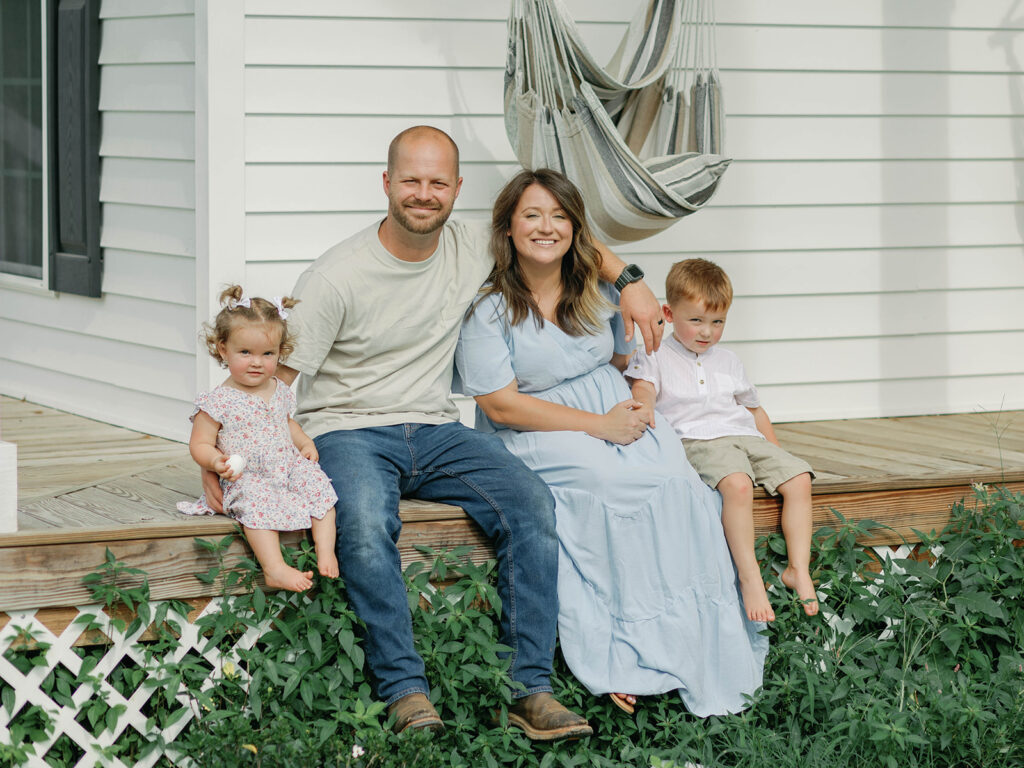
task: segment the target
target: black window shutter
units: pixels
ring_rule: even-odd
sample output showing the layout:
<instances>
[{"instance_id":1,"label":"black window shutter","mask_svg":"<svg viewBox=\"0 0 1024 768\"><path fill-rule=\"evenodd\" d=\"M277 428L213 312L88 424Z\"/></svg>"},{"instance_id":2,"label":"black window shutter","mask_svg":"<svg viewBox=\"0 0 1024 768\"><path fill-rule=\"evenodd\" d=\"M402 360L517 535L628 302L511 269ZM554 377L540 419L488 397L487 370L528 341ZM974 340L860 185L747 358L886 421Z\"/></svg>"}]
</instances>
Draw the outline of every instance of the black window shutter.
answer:
<instances>
[{"instance_id":1,"label":"black window shutter","mask_svg":"<svg viewBox=\"0 0 1024 768\"><path fill-rule=\"evenodd\" d=\"M99 100L99 47L100 43L99 0L51 0L49 19L50 62L49 83L49 127L50 289L96 297L101 296L102 260L100 247L99 156L100 123Z\"/></svg>"}]
</instances>

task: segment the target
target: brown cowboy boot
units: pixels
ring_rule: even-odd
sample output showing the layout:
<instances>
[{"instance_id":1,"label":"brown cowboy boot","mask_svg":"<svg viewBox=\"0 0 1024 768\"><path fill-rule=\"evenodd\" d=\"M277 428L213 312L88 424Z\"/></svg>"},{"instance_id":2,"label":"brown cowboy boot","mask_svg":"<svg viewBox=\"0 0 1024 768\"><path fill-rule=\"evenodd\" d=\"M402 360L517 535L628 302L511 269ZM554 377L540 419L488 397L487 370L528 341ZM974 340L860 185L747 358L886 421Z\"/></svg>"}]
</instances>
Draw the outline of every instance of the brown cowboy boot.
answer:
<instances>
[{"instance_id":1,"label":"brown cowboy boot","mask_svg":"<svg viewBox=\"0 0 1024 768\"><path fill-rule=\"evenodd\" d=\"M593 735L593 730L582 716L572 712L559 703L550 692L541 692L518 699L508 711L509 723L522 729L530 739L538 741L550 741L565 738L580 738Z\"/></svg>"},{"instance_id":2,"label":"brown cowboy boot","mask_svg":"<svg viewBox=\"0 0 1024 768\"><path fill-rule=\"evenodd\" d=\"M400 733L409 728L424 728L434 731L443 730L444 726L434 707L425 695L417 692L412 693L397 700L388 707L388 716L394 718L392 729L395 733Z\"/></svg>"}]
</instances>

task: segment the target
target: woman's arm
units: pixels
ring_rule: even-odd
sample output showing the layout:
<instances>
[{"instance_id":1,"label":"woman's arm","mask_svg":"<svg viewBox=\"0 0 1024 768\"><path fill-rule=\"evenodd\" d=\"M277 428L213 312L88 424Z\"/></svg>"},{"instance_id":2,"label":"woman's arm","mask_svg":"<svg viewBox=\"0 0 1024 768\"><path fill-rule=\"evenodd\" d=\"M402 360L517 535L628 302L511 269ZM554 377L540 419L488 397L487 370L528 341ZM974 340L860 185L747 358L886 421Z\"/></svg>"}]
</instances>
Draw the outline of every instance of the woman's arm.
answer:
<instances>
[{"instance_id":1,"label":"woman's arm","mask_svg":"<svg viewBox=\"0 0 1024 768\"><path fill-rule=\"evenodd\" d=\"M617 369L620 373L624 372L627 365L631 357L631 353L614 353L611 358L610 364Z\"/></svg>"},{"instance_id":2,"label":"woman's arm","mask_svg":"<svg viewBox=\"0 0 1024 768\"><path fill-rule=\"evenodd\" d=\"M514 379L505 387L495 392L475 397L476 402L492 422L522 431L580 431L599 439L620 444L628 444L639 438L648 427L635 411L642 404L632 399L616 404L607 414L597 414L546 401L520 392Z\"/></svg>"},{"instance_id":3,"label":"woman's arm","mask_svg":"<svg viewBox=\"0 0 1024 768\"><path fill-rule=\"evenodd\" d=\"M289 417L288 422L291 438L302 456L314 462L318 461L318 452L313 441L302 429L295 420Z\"/></svg>"}]
</instances>

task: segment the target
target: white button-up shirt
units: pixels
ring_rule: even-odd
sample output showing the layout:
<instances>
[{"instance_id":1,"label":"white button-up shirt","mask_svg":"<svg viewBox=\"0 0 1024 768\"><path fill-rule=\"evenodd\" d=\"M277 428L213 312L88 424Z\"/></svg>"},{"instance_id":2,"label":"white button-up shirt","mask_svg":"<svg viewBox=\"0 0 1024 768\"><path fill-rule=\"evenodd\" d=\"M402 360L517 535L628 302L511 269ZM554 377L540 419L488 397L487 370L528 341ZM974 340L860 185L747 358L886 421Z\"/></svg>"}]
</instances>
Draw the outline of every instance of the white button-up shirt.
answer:
<instances>
[{"instance_id":1,"label":"white button-up shirt","mask_svg":"<svg viewBox=\"0 0 1024 768\"><path fill-rule=\"evenodd\" d=\"M733 352L716 345L701 356L685 348L674 335L667 335L657 352L647 356L641 347L633 356L625 372L627 378L651 381L657 394L656 406L659 414L667 418L682 439L712 439L725 436L744 435L763 437L756 427L753 416L748 409L760 406L757 390L748 380L741 362Z\"/></svg>"}]
</instances>

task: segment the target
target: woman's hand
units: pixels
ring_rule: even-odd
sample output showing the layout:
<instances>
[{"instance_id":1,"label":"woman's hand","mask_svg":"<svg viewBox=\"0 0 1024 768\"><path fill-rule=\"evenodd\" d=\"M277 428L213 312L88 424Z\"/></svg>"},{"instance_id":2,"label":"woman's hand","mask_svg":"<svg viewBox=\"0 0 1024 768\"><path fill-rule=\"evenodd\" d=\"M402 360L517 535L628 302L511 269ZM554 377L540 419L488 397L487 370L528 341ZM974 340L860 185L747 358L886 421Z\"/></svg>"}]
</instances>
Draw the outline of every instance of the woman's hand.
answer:
<instances>
[{"instance_id":1,"label":"woman's hand","mask_svg":"<svg viewBox=\"0 0 1024 768\"><path fill-rule=\"evenodd\" d=\"M648 425L642 413L643 404L637 400L630 399L618 403L601 418L600 427L597 431L589 433L594 437L618 444L626 445L633 442L642 436Z\"/></svg>"}]
</instances>

